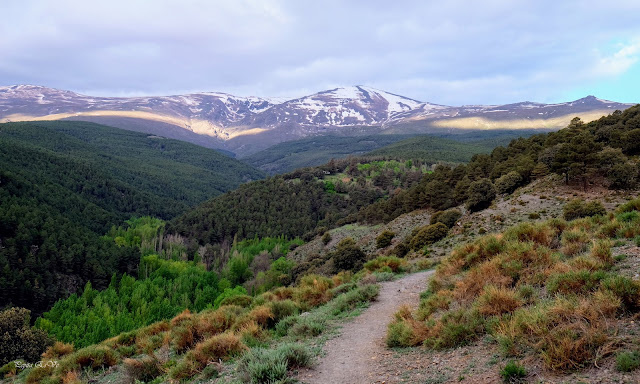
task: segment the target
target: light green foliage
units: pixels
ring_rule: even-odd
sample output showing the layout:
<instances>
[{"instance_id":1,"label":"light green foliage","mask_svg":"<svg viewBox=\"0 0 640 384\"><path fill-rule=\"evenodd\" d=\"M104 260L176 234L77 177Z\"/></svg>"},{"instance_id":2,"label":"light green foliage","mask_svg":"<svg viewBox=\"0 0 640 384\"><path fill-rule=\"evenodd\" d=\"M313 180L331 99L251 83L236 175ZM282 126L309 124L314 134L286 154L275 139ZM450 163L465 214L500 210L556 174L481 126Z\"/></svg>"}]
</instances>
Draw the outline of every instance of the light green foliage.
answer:
<instances>
[{"instance_id":1,"label":"light green foliage","mask_svg":"<svg viewBox=\"0 0 640 384\"><path fill-rule=\"evenodd\" d=\"M106 290L100 291L94 289L88 283L81 295L72 294L69 298L57 302L52 308L36 321L36 326L44 329L61 341L70 342L80 347L92 344L126 331L141 327L163 319L171 318L186 308L197 311L213 306L221 290L218 286L219 278L215 273L208 272L202 267L192 263L163 260L154 255L145 256L142 265L147 271L149 277L141 280L125 275L120 278L114 277Z\"/></svg>"}]
</instances>

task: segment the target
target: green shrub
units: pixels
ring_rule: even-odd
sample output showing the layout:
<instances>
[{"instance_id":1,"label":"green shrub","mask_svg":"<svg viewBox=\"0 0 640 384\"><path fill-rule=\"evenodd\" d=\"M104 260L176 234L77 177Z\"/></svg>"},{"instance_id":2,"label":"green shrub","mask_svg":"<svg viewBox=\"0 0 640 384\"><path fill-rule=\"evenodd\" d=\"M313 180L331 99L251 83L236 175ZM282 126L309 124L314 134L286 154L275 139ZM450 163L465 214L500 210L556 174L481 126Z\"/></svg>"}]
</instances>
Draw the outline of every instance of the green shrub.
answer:
<instances>
[{"instance_id":1,"label":"green shrub","mask_svg":"<svg viewBox=\"0 0 640 384\"><path fill-rule=\"evenodd\" d=\"M396 273L403 272L407 265L406 261L397 257L391 256L380 256L375 259L367 261L363 266L367 271L374 272L380 271L385 272L392 272ZM388 269L383 271L385 267Z\"/></svg>"},{"instance_id":2,"label":"green shrub","mask_svg":"<svg viewBox=\"0 0 640 384\"><path fill-rule=\"evenodd\" d=\"M581 199L574 199L565 205L563 209L563 213L565 220L573 220L578 218L587 217L606 214L606 210L602 204L598 201L592 201L587 203Z\"/></svg>"},{"instance_id":3,"label":"green shrub","mask_svg":"<svg viewBox=\"0 0 640 384\"><path fill-rule=\"evenodd\" d=\"M325 232L321 239L323 244L326 245L332 240L332 237L330 233L329 232Z\"/></svg>"},{"instance_id":4,"label":"green shrub","mask_svg":"<svg viewBox=\"0 0 640 384\"><path fill-rule=\"evenodd\" d=\"M636 198L636 199L631 200L621 205L616 209L617 213L621 213L635 211L640 211L640 198Z\"/></svg>"},{"instance_id":5,"label":"green shrub","mask_svg":"<svg viewBox=\"0 0 640 384\"><path fill-rule=\"evenodd\" d=\"M324 330L326 325L324 320L316 316L309 315L309 316L300 317L293 326L289 329L288 334L298 339L313 337L320 335Z\"/></svg>"},{"instance_id":6,"label":"green shrub","mask_svg":"<svg viewBox=\"0 0 640 384\"><path fill-rule=\"evenodd\" d=\"M638 308L640 305L640 284L624 276L617 275L606 278L602 282L602 288L606 290L610 291L620 299L627 310L632 310Z\"/></svg>"},{"instance_id":7,"label":"green shrub","mask_svg":"<svg viewBox=\"0 0 640 384\"><path fill-rule=\"evenodd\" d=\"M466 205L469 210L473 212L487 208L496 196L496 191L492 182L487 177L479 180L472 182L468 191L468 197L466 201Z\"/></svg>"},{"instance_id":8,"label":"green shrub","mask_svg":"<svg viewBox=\"0 0 640 384\"><path fill-rule=\"evenodd\" d=\"M571 271L563 273L552 274L547 280L546 286L549 293L553 294L557 293L568 294L575 294L580 293L585 294L595 290L600 286L600 282L608 276L605 271L596 271L580 270L578 271Z\"/></svg>"},{"instance_id":9,"label":"green shrub","mask_svg":"<svg viewBox=\"0 0 640 384\"><path fill-rule=\"evenodd\" d=\"M514 361L509 361L511 362L507 363L500 373L505 383L515 383L522 382L527 375L526 370L523 366Z\"/></svg>"},{"instance_id":10,"label":"green shrub","mask_svg":"<svg viewBox=\"0 0 640 384\"><path fill-rule=\"evenodd\" d=\"M495 189L498 194L512 193L521 183L522 179L521 175L517 171L512 171L496 179L495 184Z\"/></svg>"},{"instance_id":11,"label":"green shrub","mask_svg":"<svg viewBox=\"0 0 640 384\"><path fill-rule=\"evenodd\" d=\"M33 362L39 360L40 356L49 346L53 344L53 340L49 337L45 331L30 327L30 310L23 308L11 308L0 312L0 366L4 365L11 361L19 359L23 359L29 362Z\"/></svg>"},{"instance_id":12,"label":"green shrub","mask_svg":"<svg viewBox=\"0 0 640 384\"><path fill-rule=\"evenodd\" d=\"M295 315L294 316L290 316L286 317L278 322L275 327L275 333L276 335L281 337L287 335L287 334L292 327L297 323L300 318L299 316Z\"/></svg>"},{"instance_id":13,"label":"green shrub","mask_svg":"<svg viewBox=\"0 0 640 384\"><path fill-rule=\"evenodd\" d=\"M432 216L430 220L430 224L435 224L439 222L445 225L449 228L451 228L455 225L458 220L463 214L457 209L452 208L445 211L440 211L436 213Z\"/></svg>"},{"instance_id":14,"label":"green shrub","mask_svg":"<svg viewBox=\"0 0 640 384\"><path fill-rule=\"evenodd\" d=\"M640 352L636 351L631 352L622 352L617 354L616 359L616 369L621 372L629 372L638 369L640 366Z\"/></svg>"},{"instance_id":15,"label":"green shrub","mask_svg":"<svg viewBox=\"0 0 640 384\"><path fill-rule=\"evenodd\" d=\"M299 306L293 301L288 299L286 300L269 302L268 306L271 310L273 315L273 322L277 323L283 319L291 316L299 314Z\"/></svg>"},{"instance_id":16,"label":"green shrub","mask_svg":"<svg viewBox=\"0 0 640 384\"><path fill-rule=\"evenodd\" d=\"M359 269L362 265L363 262L366 257L365 253L358 247L352 238L348 237L339 242L336 249L332 254L336 271L337 272L344 270L352 270Z\"/></svg>"},{"instance_id":17,"label":"green shrub","mask_svg":"<svg viewBox=\"0 0 640 384\"><path fill-rule=\"evenodd\" d=\"M280 346L276 349L254 348L243 356L238 363L238 369L241 373L245 382L260 384L283 383L287 382L287 371L292 368L309 367L312 361L311 353L303 346L299 344L289 343Z\"/></svg>"},{"instance_id":18,"label":"green shrub","mask_svg":"<svg viewBox=\"0 0 640 384\"><path fill-rule=\"evenodd\" d=\"M412 238L410 242L410 246L412 250L417 250L421 249L426 246L434 243L442 239L448 234L449 228L445 224L441 223L437 223L422 227L421 227L417 233Z\"/></svg>"},{"instance_id":19,"label":"green shrub","mask_svg":"<svg viewBox=\"0 0 640 384\"><path fill-rule=\"evenodd\" d=\"M285 360L287 364L287 368L300 368L309 367L312 362L312 355L310 351L304 346L300 344L296 343L286 343L279 346L277 350L282 356Z\"/></svg>"},{"instance_id":20,"label":"green shrub","mask_svg":"<svg viewBox=\"0 0 640 384\"><path fill-rule=\"evenodd\" d=\"M111 349L105 346L99 345L94 345L78 350L77 352L70 356L80 368L90 368L94 370L111 367L118 363L118 358L115 352Z\"/></svg>"},{"instance_id":21,"label":"green shrub","mask_svg":"<svg viewBox=\"0 0 640 384\"><path fill-rule=\"evenodd\" d=\"M231 305L235 305L241 307L247 307L251 306L253 299L251 296L247 295L240 294L240 295L226 297L222 300L220 301L219 306Z\"/></svg>"},{"instance_id":22,"label":"green shrub","mask_svg":"<svg viewBox=\"0 0 640 384\"><path fill-rule=\"evenodd\" d=\"M392 240L395 236L395 233L391 231L387 230L385 230L377 236L376 241L376 247L379 248L384 248L390 245L392 241Z\"/></svg>"},{"instance_id":23,"label":"green shrub","mask_svg":"<svg viewBox=\"0 0 640 384\"><path fill-rule=\"evenodd\" d=\"M407 322L403 321L397 321L389 324L388 327L386 342L387 346L392 348L401 347L410 347L415 345L413 330Z\"/></svg>"},{"instance_id":24,"label":"green shrub","mask_svg":"<svg viewBox=\"0 0 640 384\"><path fill-rule=\"evenodd\" d=\"M451 311L444 314L441 319L442 328L438 334L432 338L425 339L425 344L435 349L443 349L456 347L466 345L477 339L478 335L484 331L484 327L482 319L476 311L460 309L461 310Z\"/></svg>"},{"instance_id":25,"label":"green shrub","mask_svg":"<svg viewBox=\"0 0 640 384\"><path fill-rule=\"evenodd\" d=\"M380 288L376 285L368 284L347 292L339 296L332 300L328 308L328 309L332 315L338 315L349 310L353 309L362 304L368 302L377 297Z\"/></svg>"},{"instance_id":26,"label":"green shrub","mask_svg":"<svg viewBox=\"0 0 640 384\"><path fill-rule=\"evenodd\" d=\"M254 384L273 384L283 382L287 377L287 361L279 351L260 348L255 348L243 356L238 363L238 370L243 374L245 381Z\"/></svg>"}]
</instances>

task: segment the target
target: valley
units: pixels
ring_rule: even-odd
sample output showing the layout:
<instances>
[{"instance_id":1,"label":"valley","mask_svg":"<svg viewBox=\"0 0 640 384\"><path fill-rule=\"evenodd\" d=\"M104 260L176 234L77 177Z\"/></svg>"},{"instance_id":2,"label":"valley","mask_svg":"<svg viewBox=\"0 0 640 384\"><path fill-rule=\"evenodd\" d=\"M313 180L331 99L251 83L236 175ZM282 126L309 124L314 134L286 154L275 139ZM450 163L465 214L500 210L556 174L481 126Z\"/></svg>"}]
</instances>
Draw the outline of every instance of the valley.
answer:
<instances>
[{"instance_id":1,"label":"valley","mask_svg":"<svg viewBox=\"0 0 640 384\"><path fill-rule=\"evenodd\" d=\"M389 382L495 382L503 380L559 382L596 379L610 375L620 381L637 379L632 362L640 342L635 331L640 291L636 273L638 246L638 126L640 107L634 106L587 123L575 117L562 130L551 132L532 131L520 137L516 130L493 135L457 134L459 140L426 136L400 137L386 144L373 137L363 143L332 137L279 145L262 164L277 164L282 174L269 175L217 151L152 135L77 121L4 123L0 125L1 157L0 283L2 288L0 323L7 336L0 341L1 375L6 383L155 382L324 382L335 379L356 382L341 361L346 348L374 349L373 358L361 363L374 380ZM323 164L288 170L280 154L297 150L332 157ZM364 150L370 140L380 147L340 159L333 158L332 145ZM41 358L56 364L28 369L20 368ZM9 335L26 334L35 342L28 345Z\"/></svg>"}]
</instances>

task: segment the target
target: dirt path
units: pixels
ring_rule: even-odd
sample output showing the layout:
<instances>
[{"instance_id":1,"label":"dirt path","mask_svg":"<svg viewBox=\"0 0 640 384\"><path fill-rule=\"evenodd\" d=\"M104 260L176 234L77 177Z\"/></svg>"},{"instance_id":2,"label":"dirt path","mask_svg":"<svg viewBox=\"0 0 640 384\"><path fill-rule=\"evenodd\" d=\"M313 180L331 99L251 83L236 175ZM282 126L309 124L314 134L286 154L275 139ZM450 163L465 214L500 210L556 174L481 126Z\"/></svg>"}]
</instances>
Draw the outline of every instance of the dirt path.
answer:
<instances>
[{"instance_id":1,"label":"dirt path","mask_svg":"<svg viewBox=\"0 0 640 384\"><path fill-rule=\"evenodd\" d=\"M388 383L393 382L396 377L396 373L380 365L379 361L391 353L386 348L385 342L387 326L397 309L404 304L408 304L415 308L419 301L419 294L426 289L426 280L434 271L426 271L407 276L399 280L382 283L378 299L355 320L344 325L339 336L327 342L324 349L326 354L313 369L301 373L298 379L304 383L313 384L351 384Z\"/></svg>"}]
</instances>

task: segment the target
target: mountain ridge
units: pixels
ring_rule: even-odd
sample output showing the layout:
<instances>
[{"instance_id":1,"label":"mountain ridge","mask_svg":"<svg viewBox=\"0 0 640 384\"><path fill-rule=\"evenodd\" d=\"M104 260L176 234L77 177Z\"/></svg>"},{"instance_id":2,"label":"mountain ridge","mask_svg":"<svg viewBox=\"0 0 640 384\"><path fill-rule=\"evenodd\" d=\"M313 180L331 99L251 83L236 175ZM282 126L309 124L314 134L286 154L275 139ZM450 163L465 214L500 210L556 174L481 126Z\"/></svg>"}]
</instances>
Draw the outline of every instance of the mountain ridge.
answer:
<instances>
[{"instance_id":1,"label":"mountain ridge","mask_svg":"<svg viewBox=\"0 0 640 384\"><path fill-rule=\"evenodd\" d=\"M570 119L579 114L586 120L594 119L618 109L625 109L633 105L601 99L591 96L565 103L546 104L527 101L501 105L475 105L449 106L420 101L389 92L362 85L340 87L293 99L236 96L220 92L199 92L182 95L122 97L94 97L70 91L32 85L0 86L0 122L38 120L53 120L74 119L101 123L109 119L112 126L158 134L157 128L152 132L153 124L164 123L207 138L205 146L226 149L243 156L277 143L331 132L352 135L377 133L406 133L407 128L426 133L434 129L482 129L505 128L535 128L558 129L567 125ZM118 119L138 119L146 122L146 126L131 128L131 124ZM175 133L167 133L168 137L177 138Z\"/></svg>"}]
</instances>

